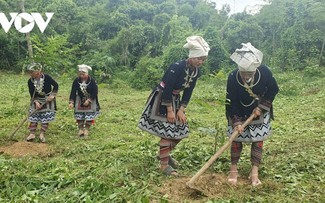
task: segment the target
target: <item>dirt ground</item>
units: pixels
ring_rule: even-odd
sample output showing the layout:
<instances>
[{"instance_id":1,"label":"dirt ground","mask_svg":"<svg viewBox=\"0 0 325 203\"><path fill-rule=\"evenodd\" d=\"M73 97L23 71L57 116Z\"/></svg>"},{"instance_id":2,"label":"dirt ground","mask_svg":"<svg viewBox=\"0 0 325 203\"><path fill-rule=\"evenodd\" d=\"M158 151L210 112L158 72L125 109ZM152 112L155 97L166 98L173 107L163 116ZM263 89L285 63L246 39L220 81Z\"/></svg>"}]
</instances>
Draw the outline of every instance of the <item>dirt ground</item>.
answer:
<instances>
[{"instance_id":1,"label":"dirt ground","mask_svg":"<svg viewBox=\"0 0 325 203\"><path fill-rule=\"evenodd\" d=\"M199 177L195 182L192 188L189 187L185 184L193 177L187 177L175 178L169 179L164 182L160 188L159 192L170 202L204 202L212 198L216 199L223 198L229 198L230 192L236 188L235 186L230 186L227 182L227 175L225 174L206 173L206 174ZM237 187L238 187L249 184L248 180L239 177L238 180Z\"/></svg>"},{"instance_id":2,"label":"dirt ground","mask_svg":"<svg viewBox=\"0 0 325 203\"><path fill-rule=\"evenodd\" d=\"M47 156L51 154L51 151L48 145L43 143L37 143L31 142L22 141L18 142L14 142L13 144L4 146L0 146L0 153L1 153L14 157L36 156Z\"/></svg>"}]
</instances>

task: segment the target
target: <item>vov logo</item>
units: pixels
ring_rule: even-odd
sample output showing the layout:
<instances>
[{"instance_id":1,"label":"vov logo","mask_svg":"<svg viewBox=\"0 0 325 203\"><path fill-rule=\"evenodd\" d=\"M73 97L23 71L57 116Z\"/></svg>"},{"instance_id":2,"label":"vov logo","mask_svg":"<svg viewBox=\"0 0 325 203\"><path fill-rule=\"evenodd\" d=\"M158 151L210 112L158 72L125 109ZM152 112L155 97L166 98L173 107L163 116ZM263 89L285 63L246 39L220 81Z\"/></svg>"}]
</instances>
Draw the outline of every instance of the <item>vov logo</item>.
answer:
<instances>
[{"instance_id":1,"label":"vov logo","mask_svg":"<svg viewBox=\"0 0 325 203\"><path fill-rule=\"evenodd\" d=\"M6 34L8 32L11 27L13 23L17 31L21 33L28 33L34 28L35 22L38 27L42 33L43 33L51 19L54 14L55 13L45 13L47 20L45 21L40 13L18 13L9 13L11 17L10 22L7 18L5 14L0 12L0 23ZM27 24L23 27L22 22L23 19L29 23Z\"/></svg>"}]
</instances>

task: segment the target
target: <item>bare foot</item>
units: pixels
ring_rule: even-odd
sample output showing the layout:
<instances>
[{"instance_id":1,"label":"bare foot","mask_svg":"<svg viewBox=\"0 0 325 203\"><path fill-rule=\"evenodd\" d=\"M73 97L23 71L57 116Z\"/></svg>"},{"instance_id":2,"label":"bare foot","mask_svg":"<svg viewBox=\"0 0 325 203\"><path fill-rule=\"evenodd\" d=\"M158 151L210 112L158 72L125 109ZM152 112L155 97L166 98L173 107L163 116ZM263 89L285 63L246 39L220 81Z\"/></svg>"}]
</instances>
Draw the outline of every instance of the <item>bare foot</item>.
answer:
<instances>
[{"instance_id":1,"label":"bare foot","mask_svg":"<svg viewBox=\"0 0 325 203\"><path fill-rule=\"evenodd\" d=\"M263 183L259 180L257 172L256 174L251 174L249 178L251 181L253 187L254 185L254 187L262 184Z\"/></svg>"},{"instance_id":2,"label":"bare foot","mask_svg":"<svg viewBox=\"0 0 325 203\"><path fill-rule=\"evenodd\" d=\"M84 131L81 129L79 129L78 134L79 137L83 137L84 135Z\"/></svg>"},{"instance_id":3,"label":"bare foot","mask_svg":"<svg viewBox=\"0 0 325 203\"><path fill-rule=\"evenodd\" d=\"M249 178L251 180L252 186L257 186L262 184L258 177L258 167L256 166L252 166L252 169L250 173Z\"/></svg>"},{"instance_id":4,"label":"bare foot","mask_svg":"<svg viewBox=\"0 0 325 203\"><path fill-rule=\"evenodd\" d=\"M35 138L35 134L32 133L30 134L29 135L26 139L26 141L30 142L34 140Z\"/></svg>"},{"instance_id":5,"label":"bare foot","mask_svg":"<svg viewBox=\"0 0 325 203\"><path fill-rule=\"evenodd\" d=\"M228 179L228 183L234 186L238 185L237 184L238 172L237 170L233 171L230 171L229 174Z\"/></svg>"},{"instance_id":6,"label":"bare foot","mask_svg":"<svg viewBox=\"0 0 325 203\"><path fill-rule=\"evenodd\" d=\"M45 143L46 141L45 136L44 138L44 133L41 133L39 136L40 141L41 143Z\"/></svg>"}]
</instances>

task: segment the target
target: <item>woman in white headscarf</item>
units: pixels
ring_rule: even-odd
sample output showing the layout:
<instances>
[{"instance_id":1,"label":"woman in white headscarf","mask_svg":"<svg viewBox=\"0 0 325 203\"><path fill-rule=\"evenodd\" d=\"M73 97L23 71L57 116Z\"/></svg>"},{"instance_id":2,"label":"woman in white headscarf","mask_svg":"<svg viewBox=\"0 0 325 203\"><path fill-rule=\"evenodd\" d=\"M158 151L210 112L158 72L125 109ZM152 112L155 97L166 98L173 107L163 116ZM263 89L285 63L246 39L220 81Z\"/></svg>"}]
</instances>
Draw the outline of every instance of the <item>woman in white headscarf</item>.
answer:
<instances>
[{"instance_id":1,"label":"woman in white headscarf","mask_svg":"<svg viewBox=\"0 0 325 203\"><path fill-rule=\"evenodd\" d=\"M78 136L82 138L86 138L89 134L89 129L99 114L100 107L98 99L98 86L95 80L89 74L89 70L93 70L90 66L83 64L78 66L78 76L73 82L69 99L69 107L70 109L74 108L74 114L76 121L78 125Z\"/></svg>"},{"instance_id":2,"label":"woman in white headscarf","mask_svg":"<svg viewBox=\"0 0 325 203\"><path fill-rule=\"evenodd\" d=\"M253 186L261 185L258 175L258 169L261 162L263 145L263 141L267 139L271 133L271 125L270 120L273 118L272 103L279 90L277 83L271 72L267 66L261 65L263 56L262 52L257 49L249 43L245 44L243 42L243 47L235 51L230 58L237 64L237 68L229 74L227 84L227 93L226 97L227 101L226 106L226 111L228 122L228 136L230 136L234 130L238 130L240 134L236 140L232 143L231 150L231 162L230 173L228 178L228 182L233 185L236 185L238 175L237 164L239 160L243 146L242 142L251 143L251 158L252 168L249 177ZM255 118L251 124L244 128L241 125L252 113L255 114Z\"/></svg>"},{"instance_id":3,"label":"woman in white headscarf","mask_svg":"<svg viewBox=\"0 0 325 203\"><path fill-rule=\"evenodd\" d=\"M203 64L207 57L210 49L209 46L203 38L199 36L192 36L187 38L187 42L183 47L189 49L189 54L188 59L177 62L170 66L165 73L161 81L153 91L149 97L146 105L138 124L139 128L151 134L160 137L158 157L160 161L160 170L166 175L177 175L176 168L177 168L177 164L175 160L171 158L170 153L181 140L189 135L189 127L186 120L185 109L189 102L198 77L200 73L199 67ZM180 92L183 92L181 97Z\"/></svg>"}]
</instances>

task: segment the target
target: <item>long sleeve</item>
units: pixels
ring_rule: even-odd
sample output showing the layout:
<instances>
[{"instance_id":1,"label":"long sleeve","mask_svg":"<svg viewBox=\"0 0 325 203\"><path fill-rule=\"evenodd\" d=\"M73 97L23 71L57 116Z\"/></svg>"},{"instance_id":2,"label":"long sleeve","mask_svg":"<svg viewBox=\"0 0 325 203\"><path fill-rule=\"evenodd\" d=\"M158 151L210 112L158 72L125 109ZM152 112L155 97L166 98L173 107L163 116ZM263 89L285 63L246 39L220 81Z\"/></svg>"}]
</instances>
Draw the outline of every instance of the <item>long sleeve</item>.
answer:
<instances>
[{"instance_id":1,"label":"long sleeve","mask_svg":"<svg viewBox=\"0 0 325 203\"><path fill-rule=\"evenodd\" d=\"M263 71L262 74L266 76L266 83L265 81L266 87L265 87L266 89L264 95L262 96L258 106L263 109L267 111L270 111L272 104L273 101L276 95L279 91L279 88L277 83L271 71L270 71L265 65L261 71Z\"/></svg>"},{"instance_id":2,"label":"long sleeve","mask_svg":"<svg viewBox=\"0 0 325 203\"><path fill-rule=\"evenodd\" d=\"M237 89L238 87L234 84L236 84L235 77L236 77L234 72L233 72L228 76L227 85L227 89L226 87L227 92L226 97L226 106L227 116L229 116L232 120L233 124L235 125L239 122L241 122L240 109L240 100L238 97Z\"/></svg>"},{"instance_id":3,"label":"long sleeve","mask_svg":"<svg viewBox=\"0 0 325 203\"><path fill-rule=\"evenodd\" d=\"M173 64L168 70L166 73L163 78L163 83L164 81L165 85L162 95L162 105L171 106L172 104L172 92L177 81L179 77L180 72L177 68L175 64Z\"/></svg>"},{"instance_id":4,"label":"long sleeve","mask_svg":"<svg viewBox=\"0 0 325 203\"><path fill-rule=\"evenodd\" d=\"M78 84L77 79L75 79L72 84L71 89L70 95L69 97L69 101L71 101L75 102L76 100L76 96L78 88Z\"/></svg>"},{"instance_id":5,"label":"long sleeve","mask_svg":"<svg viewBox=\"0 0 325 203\"><path fill-rule=\"evenodd\" d=\"M30 97L33 98L35 88L32 82L31 83L31 79L29 79L28 82L28 86Z\"/></svg>"},{"instance_id":6,"label":"long sleeve","mask_svg":"<svg viewBox=\"0 0 325 203\"><path fill-rule=\"evenodd\" d=\"M49 83L53 86L52 92L55 94L58 92L59 86L58 84L51 76L47 75L47 79Z\"/></svg>"},{"instance_id":7,"label":"long sleeve","mask_svg":"<svg viewBox=\"0 0 325 203\"><path fill-rule=\"evenodd\" d=\"M90 99L93 100L95 100L97 98L98 92L98 86L95 80L93 79L92 78L91 85L92 83L91 88L90 92L89 90L90 95Z\"/></svg>"}]
</instances>

